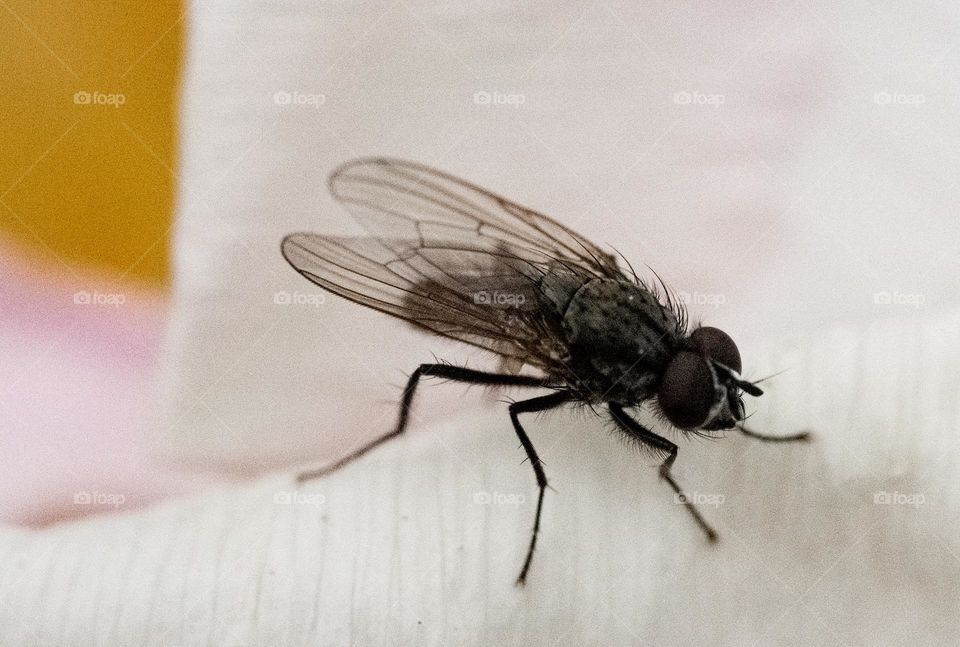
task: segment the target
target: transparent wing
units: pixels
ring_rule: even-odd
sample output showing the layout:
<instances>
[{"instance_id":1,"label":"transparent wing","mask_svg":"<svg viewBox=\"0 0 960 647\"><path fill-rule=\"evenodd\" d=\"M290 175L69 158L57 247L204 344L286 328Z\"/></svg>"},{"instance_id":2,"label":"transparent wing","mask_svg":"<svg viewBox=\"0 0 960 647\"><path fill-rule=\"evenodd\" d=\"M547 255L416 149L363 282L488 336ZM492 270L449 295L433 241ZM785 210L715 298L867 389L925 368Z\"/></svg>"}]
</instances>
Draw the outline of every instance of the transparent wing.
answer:
<instances>
[{"instance_id":1,"label":"transparent wing","mask_svg":"<svg viewBox=\"0 0 960 647\"><path fill-rule=\"evenodd\" d=\"M558 315L543 287L548 281L551 294L558 284L577 286L594 277L626 279L613 257L552 219L448 174L407 161L373 158L348 162L330 176L330 191L369 233L369 237L333 237L309 233L290 234L283 242L284 257L305 277L326 289L351 300L411 322L436 333L550 370L558 368L565 353Z\"/></svg>"},{"instance_id":2,"label":"transparent wing","mask_svg":"<svg viewBox=\"0 0 960 647\"><path fill-rule=\"evenodd\" d=\"M385 240L456 243L461 240L473 245L477 239L497 242L513 249L524 249L577 266L598 276L623 277L614 258L580 235L550 218L464 180L413 162L384 158L366 158L348 162L334 171L329 180L330 192L344 205L373 238Z\"/></svg>"},{"instance_id":3,"label":"transparent wing","mask_svg":"<svg viewBox=\"0 0 960 647\"><path fill-rule=\"evenodd\" d=\"M565 352L558 333L558 323L539 307L538 292L542 277L549 272L579 276L567 267L521 250L511 249L500 243L496 247L479 237L472 245L460 240L455 247L445 243L421 244L418 240L380 239L365 237L333 237L310 233L296 233L285 237L282 246L283 255L297 271L319 286L355 302L403 319L433 332L547 369Z\"/></svg>"}]
</instances>

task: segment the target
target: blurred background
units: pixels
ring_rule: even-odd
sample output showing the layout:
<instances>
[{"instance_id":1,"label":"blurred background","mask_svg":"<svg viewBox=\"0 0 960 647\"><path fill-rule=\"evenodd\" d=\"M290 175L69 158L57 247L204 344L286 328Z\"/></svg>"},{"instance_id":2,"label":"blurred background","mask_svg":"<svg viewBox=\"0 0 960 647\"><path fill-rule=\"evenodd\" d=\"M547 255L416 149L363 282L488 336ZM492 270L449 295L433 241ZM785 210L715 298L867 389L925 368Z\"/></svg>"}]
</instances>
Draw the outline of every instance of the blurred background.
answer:
<instances>
[{"instance_id":1,"label":"blurred background","mask_svg":"<svg viewBox=\"0 0 960 647\"><path fill-rule=\"evenodd\" d=\"M0 97L0 197L0 228L8 242L32 256L75 272L92 268L119 281L131 281L162 290L168 282L168 247L175 181L175 110L183 37L183 8L179 2L164 1L145 3L128 0L107 3L9 0L0 7L0 34L3 74L8 89Z\"/></svg>"},{"instance_id":2,"label":"blurred background","mask_svg":"<svg viewBox=\"0 0 960 647\"><path fill-rule=\"evenodd\" d=\"M6 376L0 388L0 451L4 457L0 493L0 519L33 524L98 511L97 505L72 505L92 487L125 488L126 506L165 489L172 481L150 475L146 489L134 484L146 449L141 432L161 341L170 271L169 246L176 179L176 107L184 38L184 7L178 2L109 2L9 0L0 4L0 64L6 87L0 98L0 293L0 363Z\"/></svg>"}]
</instances>

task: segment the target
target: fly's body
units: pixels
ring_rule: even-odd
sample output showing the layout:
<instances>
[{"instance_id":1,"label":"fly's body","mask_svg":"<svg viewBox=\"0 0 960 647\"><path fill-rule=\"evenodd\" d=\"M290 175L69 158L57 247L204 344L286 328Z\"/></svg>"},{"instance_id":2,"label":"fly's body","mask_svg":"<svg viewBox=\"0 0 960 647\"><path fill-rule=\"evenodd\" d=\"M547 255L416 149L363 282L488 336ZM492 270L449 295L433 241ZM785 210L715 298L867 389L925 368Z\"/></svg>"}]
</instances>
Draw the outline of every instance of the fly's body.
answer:
<instances>
[{"instance_id":1,"label":"fly's body","mask_svg":"<svg viewBox=\"0 0 960 647\"><path fill-rule=\"evenodd\" d=\"M736 427L746 435L765 440L804 440L806 433L783 437L764 436L744 428L743 392L758 397L763 391L741 377L741 356L735 343L724 331L702 326L689 331L686 313L662 284L645 283L631 270L623 271L614 256L550 218L456 177L412 162L379 158L350 161L332 174L329 188L370 234L362 237L336 237L310 233L290 234L281 245L286 260L305 277L329 291L432 332L495 353L510 370L486 372L439 363L421 365L411 375L401 401L397 425L392 431L328 468L300 476L301 480L328 473L405 430L417 384L425 376L477 384L539 388L550 392L509 405L510 421L533 467L539 491L533 530L518 584L525 581L535 549L547 480L542 464L519 419L520 414L542 411L577 402L605 408L610 420L628 438L662 458L660 474L681 498L683 493L670 472L678 446L643 426L627 410L648 406L676 430L703 435ZM687 498L680 500L711 541L717 535ZM523 365L533 367L539 375L518 372Z\"/></svg>"}]
</instances>

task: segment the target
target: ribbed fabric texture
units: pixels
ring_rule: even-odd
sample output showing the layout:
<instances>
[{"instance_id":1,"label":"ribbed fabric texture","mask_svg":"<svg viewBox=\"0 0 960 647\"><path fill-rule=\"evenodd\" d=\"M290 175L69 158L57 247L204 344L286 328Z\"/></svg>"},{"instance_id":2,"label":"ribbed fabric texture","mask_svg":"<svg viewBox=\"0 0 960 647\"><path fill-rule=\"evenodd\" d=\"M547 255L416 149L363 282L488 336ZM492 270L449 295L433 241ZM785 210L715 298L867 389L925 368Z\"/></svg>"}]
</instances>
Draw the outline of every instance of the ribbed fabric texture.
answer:
<instances>
[{"instance_id":1,"label":"ribbed fabric texture","mask_svg":"<svg viewBox=\"0 0 960 647\"><path fill-rule=\"evenodd\" d=\"M632 644L679 645L953 645L960 634L958 448L960 317L951 314L922 323L901 321L813 334L751 350L756 367L792 369L768 383L750 424L768 433L787 433L808 425L816 434L815 443L796 445L763 444L733 433L718 442L681 438L675 474L722 537L711 547L656 475L655 460L620 443L588 409L563 411L524 420L557 492L548 491L541 540L526 589L512 586L527 543L535 499L534 480L508 422L505 406L473 389L474 414L428 423L328 478L296 488L287 473L134 514L106 516L35 532L5 528L0 535L0 643L7 645L609 645ZM436 397L462 397L460 386L431 384Z\"/></svg>"}]
</instances>

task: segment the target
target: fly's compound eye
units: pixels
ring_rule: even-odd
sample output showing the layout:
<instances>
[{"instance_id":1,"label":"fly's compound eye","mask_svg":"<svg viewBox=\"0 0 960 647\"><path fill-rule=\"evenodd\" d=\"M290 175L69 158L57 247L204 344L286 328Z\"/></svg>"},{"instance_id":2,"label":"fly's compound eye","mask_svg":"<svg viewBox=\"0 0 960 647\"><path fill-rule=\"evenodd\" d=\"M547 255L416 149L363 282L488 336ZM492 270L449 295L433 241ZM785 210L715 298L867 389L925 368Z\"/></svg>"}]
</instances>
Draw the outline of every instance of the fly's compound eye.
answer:
<instances>
[{"instance_id":1,"label":"fly's compound eye","mask_svg":"<svg viewBox=\"0 0 960 647\"><path fill-rule=\"evenodd\" d=\"M679 428L686 429L698 428L706 424L713 408L716 396L714 376L705 359L699 354L689 351L680 351L670 362L664 374L658 392L658 401L662 410L670 422Z\"/></svg>"},{"instance_id":2,"label":"fly's compound eye","mask_svg":"<svg viewBox=\"0 0 960 647\"><path fill-rule=\"evenodd\" d=\"M737 346L730 336L718 328L710 327L701 327L690 333L690 339L703 354L715 361L735 371L739 374L742 370L741 356Z\"/></svg>"}]
</instances>

